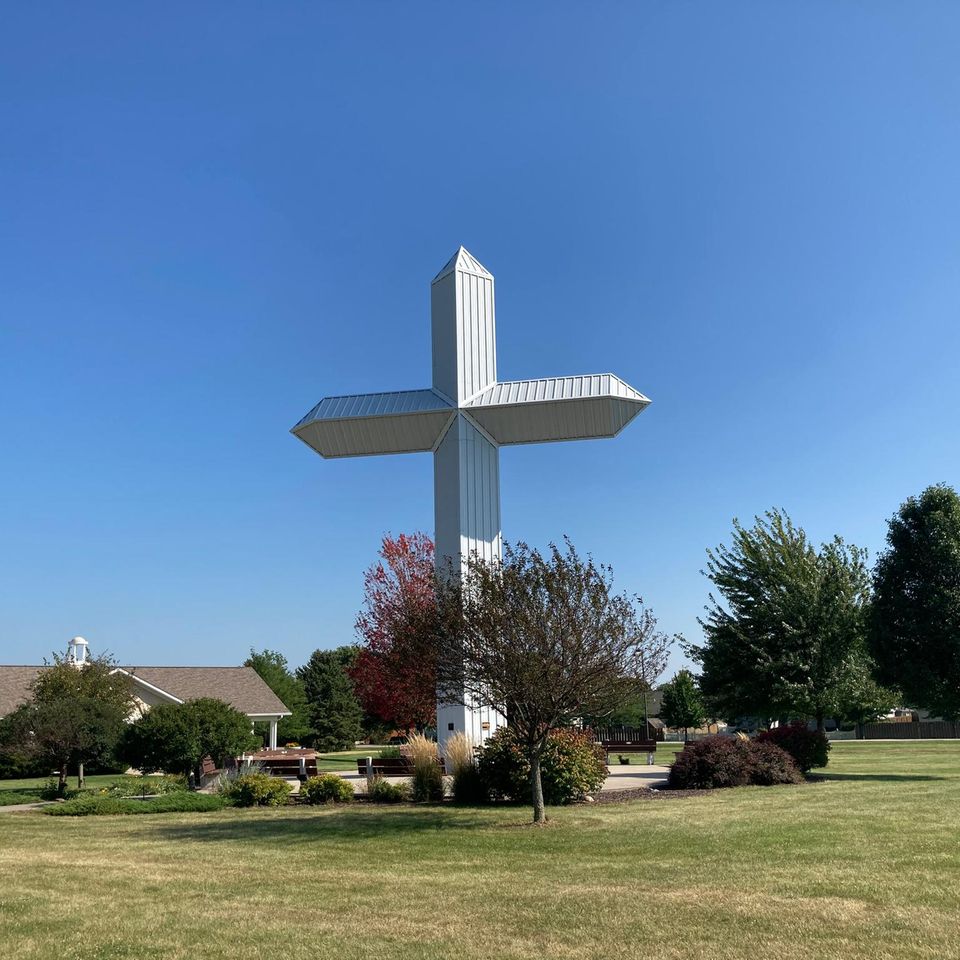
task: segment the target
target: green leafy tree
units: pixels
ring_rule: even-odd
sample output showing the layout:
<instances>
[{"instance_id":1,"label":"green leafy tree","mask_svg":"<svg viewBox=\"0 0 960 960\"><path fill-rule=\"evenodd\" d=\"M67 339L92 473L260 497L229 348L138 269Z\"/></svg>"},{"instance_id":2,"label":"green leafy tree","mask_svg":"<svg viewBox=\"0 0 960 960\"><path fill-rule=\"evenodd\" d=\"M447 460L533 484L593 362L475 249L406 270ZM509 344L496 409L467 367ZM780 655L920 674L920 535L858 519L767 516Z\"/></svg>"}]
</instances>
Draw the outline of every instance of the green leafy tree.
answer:
<instances>
[{"instance_id":1,"label":"green leafy tree","mask_svg":"<svg viewBox=\"0 0 960 960\"><path fill-rule=\"evenodd\" d=\"M347 749L363 736L363 711L357 698L348 671L354 662L357 651L355 647L345 646L330 650L316 650L296 674L303 686L316 746L323 751Z\"/></svg>"},{"instance_id":2,"label":"green leafy tree","mask_svg":"<svg viewBox=\"0 0 960 960\"><path fill-rule=\"evenodd\" d=\"M871 618L870 643L877 664L879 681L899 688L910 705L925 708L948 719L960 719L960 497L954 489L942 484L926 488L919 497L910 497L889 522L886 551L878 558L874 573L874 601Z\"/></svg>"},{"instance_id":3,"label":"green leafy tree","mask_svg":"<svg viewBox=\"0 0 960 960\"><path fill-rule=\"evenodd\" d=\"M546 556L524 544L505 547L503 560L491 564L474 555L461 576L438 577L434 634L439 696L446 702L490 707L507 717L518 747L529 764L534 823L546 821L540 763L552 731L584 716L605 717L664 668L671 640L657 631L655 618L635 596L614 592L611 569L581 558L568 541L563 549L552 544ZM426 618L417 626L425 635L432 630Z\"/></svg>"},{"instance_id":4,"label":"green leafy tree","mask_svg":"<svg viewBox=\"0 0 960 960\"><path fill-rule=\"evenodd\" d=\"M685 742L687 741L689 728L702 726L706 718L704 705L697 682L690 670L681 669L672 680L661 688L662 698L660 709L660 717L667 726L677 729L683 729Z\"/></svg>"},{"instance_id":5,"label":"green leafy tree","mask_svg":"<svg viewBox=\"0 0 960 960\"><path fill-rule=\"evenodd\" d=\"M783 511L773 510L747 529L734 520L733 544L708 551L707 575L723 601L711 593L706 618L700 620L707 642L687 648L690 657L703 666L699 684L710 713L730 719L746 715L768 718L782 716L814 717L822 731L825 717L840 712L842 696L852 665L865 656L865 635L869 590L864 551L836 537L817 551Z\"/></svg>"},{"instance_id":6,"label":"green leafy tree","mask_svg":"<svg viewBox=\"0 0 960 960\"><path fill-rule=\"evenodd\" d=\"M41 670L31 685L29 700L11 713L3 724L4 750L19 760L37 759L58 770L58 793L65 794L69 768L110 758L134 705L129 677L122 673L114 673L115 665L109 657L93 658L81 666L54 653L53 664Z\"/></svg>"},{"instance_id":7,"label":"green leafy tree","mask_svg":"<svg viewBox=\"0 0 960 960\"><path fill-rule=\"evenodd\" d=\"M199 783L201 763L208 756L219 764L257 746L257 738L251 733L249 717L223 702L212 698L201 698L180 704L163 704L155 706L128 727L119 746L120 755L129 763L144 772L157 770L196 776Z\"/></svg>"},{"instance_id":8,"label":"green leafy tree","mask_svg":"<svg viewBox=\"0 0 960 960\"><path fill-rule=\"evenodd\" d=\"M885 715L903 699L898 691L879 684L875 678L875 664L869 656L859 655L852 659L838 693L838 706L835 716L838 721L860 725L872 722Z\"/></svg>"},{"instance_id":9,"label":"green leafy tree","mask_svg":"<svg viewBox=\"0 0 960 960\"><path fill-rule=\"evenodd\" d=\"M260 651L251 648L250 654L243 666L252 667L291 712L291 716L282 718L278 724L278 743L283 744L290 742L304 743L312 740L313 732L310 724L307 700L302 682L296 674L290 670L286 659L281 653L267 649Z\"/></svg>"}]
</instances>

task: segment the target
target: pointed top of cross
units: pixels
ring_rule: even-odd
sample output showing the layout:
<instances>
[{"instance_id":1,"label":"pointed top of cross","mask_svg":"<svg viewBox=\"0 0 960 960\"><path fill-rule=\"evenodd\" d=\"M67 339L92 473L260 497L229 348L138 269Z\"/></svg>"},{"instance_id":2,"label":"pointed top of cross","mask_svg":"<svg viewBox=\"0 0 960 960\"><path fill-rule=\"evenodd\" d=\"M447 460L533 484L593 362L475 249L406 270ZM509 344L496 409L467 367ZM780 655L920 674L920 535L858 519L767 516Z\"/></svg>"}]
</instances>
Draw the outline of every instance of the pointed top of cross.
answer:
<instances>
[{"instance_id":1,"label":"pointed top of cross","mask_svg":"<svg viewBox=\"0 0 960 960\"><path fill-rule=\"evenodd\" d=\"M434 278L432 283L436 283L455 270L468 273L488 279L493 279L492 274L474 257L461 245L440 271Z\"/></svg>"}]
</instances>

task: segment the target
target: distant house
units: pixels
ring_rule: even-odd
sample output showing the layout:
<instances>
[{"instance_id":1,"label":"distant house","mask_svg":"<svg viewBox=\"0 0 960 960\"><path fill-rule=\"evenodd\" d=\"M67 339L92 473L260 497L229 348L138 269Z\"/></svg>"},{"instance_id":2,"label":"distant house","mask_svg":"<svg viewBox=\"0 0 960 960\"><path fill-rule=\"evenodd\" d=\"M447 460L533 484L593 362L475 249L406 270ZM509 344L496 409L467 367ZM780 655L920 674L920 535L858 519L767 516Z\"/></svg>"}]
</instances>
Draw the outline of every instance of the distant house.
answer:
<instances>
[{"instance_id":1,"label":"distant house","mask_svg":"<svg viewBox=\"0 0 960 960\"><path fill-rule=\"evenodd\" d=\"M277 748L277 726L280 719L291 715L289 710L251 667L123 666L116 669L131 678L137 703L141 713L160 703L178 703L201 698L213 698L223 701L248 716L252 722L266 722L269 729L268 747ZM0 717L5 716L29 698L30 685L45 666L0 665ZM68 658L81 664L85 658L86 642L77 637L71 644Z\"/></svg>"}]
</instances>

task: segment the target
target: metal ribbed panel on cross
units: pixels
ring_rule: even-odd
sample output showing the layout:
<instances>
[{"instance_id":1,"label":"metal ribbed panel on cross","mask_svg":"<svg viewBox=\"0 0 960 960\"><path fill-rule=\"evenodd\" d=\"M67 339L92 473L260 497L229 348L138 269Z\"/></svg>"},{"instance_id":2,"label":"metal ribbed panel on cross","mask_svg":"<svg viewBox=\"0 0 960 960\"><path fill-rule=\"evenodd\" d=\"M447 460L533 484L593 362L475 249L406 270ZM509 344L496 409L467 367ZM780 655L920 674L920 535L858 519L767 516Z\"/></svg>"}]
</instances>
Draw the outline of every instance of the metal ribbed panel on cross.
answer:
<instances>
[{"instance_id":1,"label":"metal ribbed panel on cross","mask_svg":"<svg viewBox=\"0 0 960 960\"><path fill-rule=\"evenodd\" d=\"M326 458L429 451L434 453L436 562L459 567L474 553L487 560L500 558L502 542L499 494L499 449L500 445L613 437L651 402L612 373L497 383L493 276L461 246L431 283L433 389L324 398L291 430L294 434ZM505 721L492 711L460 705L438 704L438 737L442 744L453 731L464 731L479 744Z\"/></svg>"}]
</instances>

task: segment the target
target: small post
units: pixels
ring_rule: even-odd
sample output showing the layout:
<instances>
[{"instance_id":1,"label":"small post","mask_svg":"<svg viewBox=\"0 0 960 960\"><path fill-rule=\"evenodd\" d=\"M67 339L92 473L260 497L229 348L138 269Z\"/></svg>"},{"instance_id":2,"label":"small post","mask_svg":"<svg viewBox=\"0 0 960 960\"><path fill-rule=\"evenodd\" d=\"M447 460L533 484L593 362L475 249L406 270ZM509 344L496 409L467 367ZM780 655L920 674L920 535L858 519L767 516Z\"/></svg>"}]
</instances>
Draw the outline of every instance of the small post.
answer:
<instances>
[{"instance_id":1,"label":"small post","mask_svg":"<svg viewBox=\"0 0 960 960\"><path fill-rule=\"evenodd\" d=\"M84 765L82 762L78 764L78 789L83 789L85 782L84 769Z\"/></svg>"},{"instance_id":2,"label":"small post","mask_svg":"<svg viewBox=\"0 0 960 960\"><path fill-rule=\"evenodd\" d=\"M367 784L368 790L373 787L374 776L373 757L366 757L366 768Z\"/></svg>"}]
</instances>

